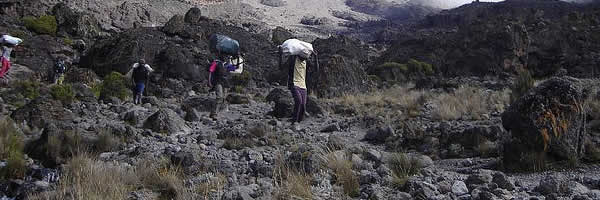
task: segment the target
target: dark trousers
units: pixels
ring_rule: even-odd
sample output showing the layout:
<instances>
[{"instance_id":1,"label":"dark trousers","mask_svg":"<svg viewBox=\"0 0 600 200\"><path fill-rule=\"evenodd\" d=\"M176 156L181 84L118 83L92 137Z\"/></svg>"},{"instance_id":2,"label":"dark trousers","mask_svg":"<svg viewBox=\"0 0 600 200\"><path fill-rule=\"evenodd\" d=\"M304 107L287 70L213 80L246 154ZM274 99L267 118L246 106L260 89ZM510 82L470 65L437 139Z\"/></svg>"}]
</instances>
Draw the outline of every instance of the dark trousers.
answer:
<instances>
[{"instance_id":1,"label":"dark trousers","mask_svg":"<svg viewBox=\"0 0 600 200\"><path fill-rule=\"evenodd\" d=\"M304 114L306 109L307 95L307 90L305 89L294 86L291 90L292 95L294 100L294 109L292 118L293 122L301 122L304 118Z\"/></svg>"}]
</instances>

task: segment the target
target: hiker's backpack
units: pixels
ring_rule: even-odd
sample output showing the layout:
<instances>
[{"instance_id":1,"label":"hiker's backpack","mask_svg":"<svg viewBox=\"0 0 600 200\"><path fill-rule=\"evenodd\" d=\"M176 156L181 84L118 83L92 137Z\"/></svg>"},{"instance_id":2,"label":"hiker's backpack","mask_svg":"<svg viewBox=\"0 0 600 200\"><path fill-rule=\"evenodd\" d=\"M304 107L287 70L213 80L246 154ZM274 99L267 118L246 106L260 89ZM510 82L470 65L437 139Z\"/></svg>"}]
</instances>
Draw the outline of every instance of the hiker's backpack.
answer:
<instances>
[{"instance_id":1,"label":"hiker's backpack","mask_svg":"<svg viewBox=\"0 0 600 200\"><path fill-rule=\"evenodd\" d=\"M135 82L144 81L146 81L148 78L149 73L148 70L145 65L139 64L138 65L133 71L133 72L132 76Z\"/></svg>"},{"instance_id":2,"label":"hiker's backpack","mask_svg":"<svg viewBox=\"0 0 600 200\"><path fill-rule=\"evenodd\" d=\"M232 55L236 55L239 53L239 49L240 49L238 41L235 40L223 35L217 34L212 34L209 40L209 47L210 51L215 53L222 54Z\"/></svg>"},{"instance_id":3,"label":"hiker's backpack","mask_svg":"<svg viewBox=\"0 0 600 200\"><path fill-rule=\"evenodd\" d=\"M66 69L65 63L60 61L57 61L55 65L55 70L56 72L61 74L64 73L65 73Z\"/></svg>"}]
</instances>

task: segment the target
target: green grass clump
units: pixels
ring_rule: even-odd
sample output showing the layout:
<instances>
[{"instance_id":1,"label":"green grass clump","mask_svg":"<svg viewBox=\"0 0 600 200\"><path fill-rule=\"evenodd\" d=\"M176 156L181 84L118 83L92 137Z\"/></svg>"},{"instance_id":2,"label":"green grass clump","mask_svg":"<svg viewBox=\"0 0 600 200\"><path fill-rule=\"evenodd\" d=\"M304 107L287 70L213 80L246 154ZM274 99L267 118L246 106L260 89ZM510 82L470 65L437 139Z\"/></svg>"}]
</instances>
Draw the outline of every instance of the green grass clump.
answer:
<instances>
[{"instance_id":1,"label":"green grass clump","mask_svg":"<svg viewBox=\"0 0 600 200\"><path fill-rule=\"evenodd\" d=\"M63 43L68 46L72 46L74 42L73 39L66 37L68 38L65 38L63 39Z\"/></svg>"},{"instance_id":2,"label":"green grass clump","mask_svg":"<svg viewBox=\"0 0 600 200\"><path fill-rule=\"evenodd\" d=\"M379 68L396 69L398 69L404 73L408 72L408 66L406 64L402 64L394 62L387 62L379 66Z\"/></svg>"},{"instance_id":3,"label":"green grass clump","mask_svg":"<svg viewBox=\"0 0 600 200\"><path fill-rule=\"evenodd\" d=\"M55 16L49 15L45 15L38 17L28 16L23 18L23 21L26 27L31 30L37 33L41 34L56 35L57 29L57 22Z\"/></svg>"},{"instance_id":4,"label":"green grass clump","mask_svg":"<svg viewBox=\"0 0 600 200\"><path fill-rule=\"evenodd\" d=\"M401 153L394 153L389 159L388 164L393 173L393 182L392 184L396 187L401 187L405 184L409 177L418 173L422 169L422 165L417 159L410 157L405 154Z\"/></svg>"},{"instance_id":5,"label":"green grass clump","mask_svg":"<svg viewBox=\"0 0 600 200\"><path fill-rule=\"evenodd\" d=\"M0 160L6 160L6 166L0 169L0 180L3 180L17 178L23 178L25 174L26 166L23 150L24 146L22 136L19 131L15 128L14 124L11 120L7 119L0 120Z\"/></svg>"},{"instance_id":6,"label":"green grass clump","mask_svg":"<svg viewBox=\"0 0 600 200\"><path fill-rule=\"evenodd\" d=\"M31 99L34 99L40 96L40 92L39 91L41 86L39 82L31 81L28 80L24 81L20 81L16 84L16 88L15 88L23 97Z\"/></svg>"},{"instance_id":7,"label":"green grass clump","mask_svg":"<svg viewBox=\"0 0 600 200\"><path fill-rule=\"evenodd\" d=\"M100 82L92 82L90 85L91 90L96 98L99 98L102 90L102 83Z\"/></svg>"},{"instance_id":8,"label":"green grass clump","mask_svg":"<svg viewBox=\"0 0 600 200\"><path fill-rule=\"evenodd\" d=\"M112 97L116 97L122 100L125 100L130 95L131 91L127 86L126 82L126 77L125 77L121 74L117 72L111 72L110 74L105 77L100 90L100 98L105 99Z\"/></svg>"},{"instance_id":9,"label":"green grass clump","mask_svg":"<svg viewBox=\"0 0 600 200\"><path fill-rule=\"evenodd\" d=\"M50 88L50 93L53 97L54 99L59 100L66 103L72 102L75 98L75 96L71 85L67 84L65 85L55 85Z\"/></svg>"},{"instance_id":10,"label":"green grass clump","mask_svg":"<svg viewBox=\"0 0 600 200\"><path fill-rule=\"evenodd\" d=\"M413 73L422 73L426 75L432 75L434 72L433 66L431 64L424 62L419 61L414 59L410 59L407 64L409 70Z\"/></svg>"},{"instance_id":11,"label":"green grass clump","mask_svg":"<svg viewBox=\"0 0 600 200\"><path fill-rule=\"evenodd\" d=\"M512 91L510 101L511 99L511 103L514 102L527 93L530 89L534 87L535 80L534 79L532 75L529 71L524 69L525 70L521 70L518 72L518 76L513 85L511 89Z\"/></svg>"}]
</instances>

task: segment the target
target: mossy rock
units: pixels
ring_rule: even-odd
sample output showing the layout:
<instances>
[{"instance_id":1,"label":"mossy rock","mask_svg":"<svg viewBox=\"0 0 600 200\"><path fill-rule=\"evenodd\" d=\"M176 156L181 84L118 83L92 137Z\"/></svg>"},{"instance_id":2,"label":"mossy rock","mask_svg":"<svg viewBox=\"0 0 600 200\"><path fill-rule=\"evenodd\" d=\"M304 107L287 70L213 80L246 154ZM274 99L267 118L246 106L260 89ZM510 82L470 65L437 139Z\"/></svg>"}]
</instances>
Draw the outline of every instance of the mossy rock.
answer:
<instances>
[{"instance_id":1,"label":"mossy rock","mask_svg":"<svg viewBox=\"0 0 600 200\"><path fill-rule=\"evenodd\" d=\"M22 19L26 27L31 30L37 33L41 34L56 35L57 29L57 22L55 16L49 15L42 15L44 16L37 17L27 16Z\"/></svg>"}]
</instances>

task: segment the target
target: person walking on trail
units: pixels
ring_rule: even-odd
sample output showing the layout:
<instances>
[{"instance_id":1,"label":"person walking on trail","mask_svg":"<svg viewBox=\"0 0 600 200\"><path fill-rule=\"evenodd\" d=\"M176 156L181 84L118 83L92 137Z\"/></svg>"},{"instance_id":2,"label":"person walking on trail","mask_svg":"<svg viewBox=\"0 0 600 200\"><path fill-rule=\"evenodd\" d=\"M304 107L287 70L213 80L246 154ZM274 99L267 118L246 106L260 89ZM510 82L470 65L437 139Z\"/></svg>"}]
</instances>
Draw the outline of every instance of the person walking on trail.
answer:
<instances>
[{"instance_id":1,"label":"person walking on trail","mask_svg":"<svg viewBox=\"0 0 600 200\"><path fill-rule=\"evenodd\" d=\"M1 64L0 73L0 78L4 78L5 76L8 72L11 67L10 57L14 47L16 47L20 42L21 44L22 40L18 38L7 35L3 35L0 39L1 51L2 49L0 60Z\"/></svg>"},{"instance_id":2,"label":"person walking on trail","mask_svg":"<svg viewBox=\"0 0 600 200\"><path fill-rule=\"evenodd\" d=\"M55 64L54 69L54 84L62 85L62 84L64 81L65 77L66 67L65 60L62 58L58 58Z\"/></svg>"},{"instance_id":3,"label":"person walking on trail","mask_svg":"<svg viewBox=\"0 0 600 200\"><path fill-rule=\"evenodd\" d=\"M228 72L236 67L232 65L227 56L221 55L219 58L214 60L211 64L209 68L208 86L211 88L211 91L215 91L216 97L214 105L209 116L211 119L216 119L219 111L223 110L227 110L228 104L227 106L226 98L229 86Z\"/></svg>"},{"instance_id":4,"label":"person walking on trail","mask_svg":"<svg viewBox=\"0 0 600 200\"><path fill-rule=\"evenodd\" d=\"M144 59L140 59L138 63L134 63L131 70L128 72L128 76L130 73L130 76L133 82L134 87L133 88L133 96L134 104L140 104L142 103L142 99L143 93L149 78L150 73L154 71L146 62Z\"/></svg>"},{"instance_id":5,"label":"person walking on trail","mask_svg":"<svg viewBox=\"0 0 600 200\"><path fill-rule=\"evenodd\" d=\"M216 59L212 61L209 67L208 85L211 91L215 91L216 98L209 117L216 120L219 111L226 110L228 106L226 100L227 93L229 86L228 73L238 74L243 72L243 59L241 58L239 42L227 36L218 34L212 34L209 39L209 50L216 55Z\"/></svg>"},{"instance_id":6,"label":"person walking on trail","mask_svg":"<svg viewBox=\"0 0 600 200\"><path fill-rule=\"evenodd\" d=\"M294 102L294 107L291 121L293 125L304 120L305 116L307 99L307 86L306 82L307 62L309 55L304 54L302 55L290 55L287 62L288 74L288 78L287 82L288 88L292 95ZM283 51L281 47L279 49L280 61L281 65L281 59L283 55ZM318 72L319 68L318 61L316 61L316 67Z\"/></svg>"}]
</instances>

